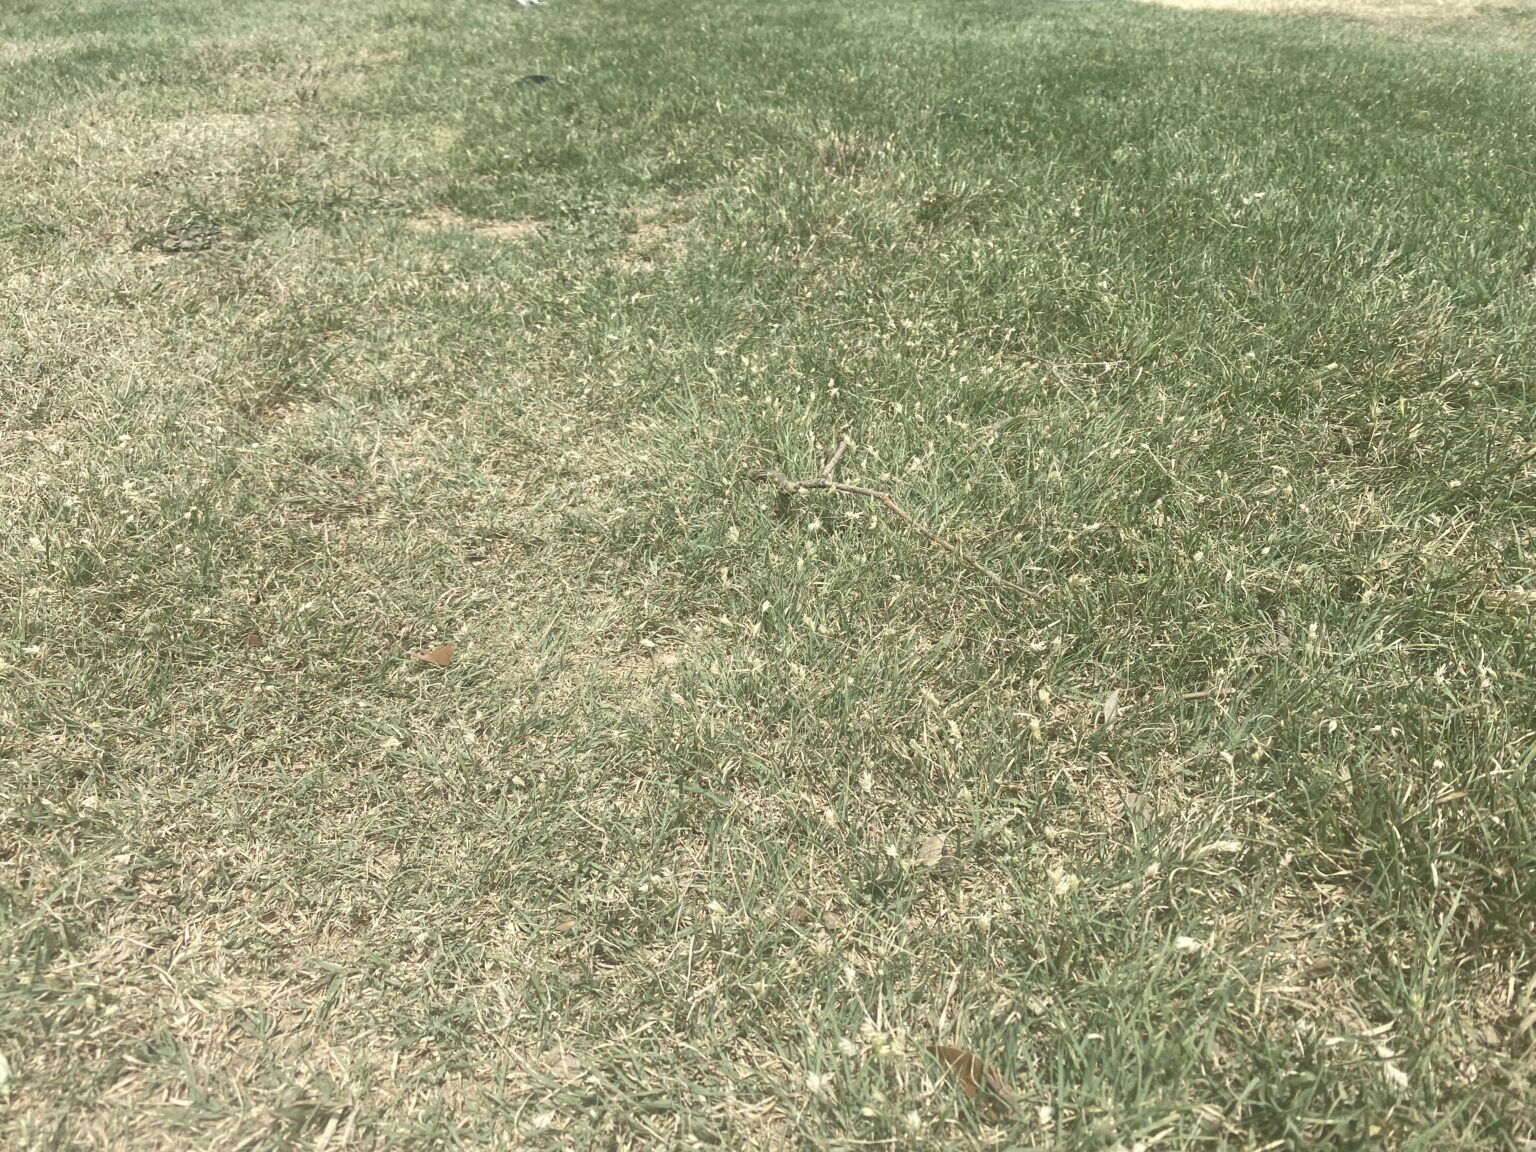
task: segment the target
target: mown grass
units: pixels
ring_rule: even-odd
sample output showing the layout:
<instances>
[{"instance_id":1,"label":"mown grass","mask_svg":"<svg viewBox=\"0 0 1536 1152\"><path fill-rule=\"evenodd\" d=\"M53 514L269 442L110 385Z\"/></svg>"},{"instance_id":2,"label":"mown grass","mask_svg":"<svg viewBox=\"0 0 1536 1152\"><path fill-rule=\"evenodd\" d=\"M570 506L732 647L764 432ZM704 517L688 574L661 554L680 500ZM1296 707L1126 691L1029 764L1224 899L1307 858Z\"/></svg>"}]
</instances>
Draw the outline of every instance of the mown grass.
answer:
<instances>
[{"instance_id":1,"label":"mown grass","mask_svg":"<svg viewBox=\"0 0 1536 1152\"><path fill-rule=\"evenodd\" d=\"M0 12L0 377L5 510L0 586L0 1143L17 1148L830 1147L1529 1148L1536 1003L1532 737L1536 91L1528 7L1414 26L1170 11L1128 3L727 3L243 2L31 0ZM855 498L776 494L755 472L815 473L841 433L855 441L841 474L876 487L1033 594L1006 592ZM979 1052L1016 1090L1017 1114L997 1122L943 1077L932 1043ZM444 671L410 655L445 640L458 651Z\"/></svg>"}]
</instances>

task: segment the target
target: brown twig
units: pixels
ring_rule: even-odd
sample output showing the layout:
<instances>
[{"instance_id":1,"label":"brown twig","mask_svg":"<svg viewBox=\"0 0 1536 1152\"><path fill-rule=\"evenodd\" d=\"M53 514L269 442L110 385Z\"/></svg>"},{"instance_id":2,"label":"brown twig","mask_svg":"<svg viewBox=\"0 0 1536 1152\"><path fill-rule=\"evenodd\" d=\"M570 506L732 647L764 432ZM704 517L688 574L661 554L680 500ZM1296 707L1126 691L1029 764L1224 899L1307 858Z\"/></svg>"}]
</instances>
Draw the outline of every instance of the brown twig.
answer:
<instances>
[{"instance_id":1,"label":"brown twig","mask_svg":"<svg viewBox=\"0 0 1536 1152\"><path fill-rule=\"evenodd\" d=\"M849 444L847 437L839 437L833 453L822 470L820 479L831 480L837 467Z\"/></svg>"},{"instance_id":2,"label":"brown twig","mask_svg":"<svg viewBox=\"0 0 1536 1152\"><path fill-rule=\"evenodd\" d=\"M936 546L948 552L997 584L1027 595L1032 595L1029 589L1002 576L984 565L976 558L915 519L900 506L889 492L845 483L833 479L833 474L850 444L846 437L840 437L830 458L817 477L804 480L793 480L780 470L768 470L758 473L758 478L773 482L781 493L787 495L810 490L826 490L867 498L877 502Z\"/></svg>"}]
</instances>

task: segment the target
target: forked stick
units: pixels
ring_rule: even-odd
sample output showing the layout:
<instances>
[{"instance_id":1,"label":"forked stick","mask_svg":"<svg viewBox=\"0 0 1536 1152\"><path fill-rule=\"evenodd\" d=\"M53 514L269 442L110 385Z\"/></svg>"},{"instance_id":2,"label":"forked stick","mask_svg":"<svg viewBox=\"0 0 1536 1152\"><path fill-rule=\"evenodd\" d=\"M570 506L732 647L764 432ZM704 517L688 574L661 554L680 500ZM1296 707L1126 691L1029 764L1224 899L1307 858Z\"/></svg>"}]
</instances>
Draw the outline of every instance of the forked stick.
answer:
<instances>
[{"instance_id":1,"label":"forked stick","mask_svg":"<svg viewBox=\"0 0 1536 1152\"><path fill-rule=\"evenodd\" d=\"M833 474L850 444L846 437L840 437L831 456L819 475L811 479L793 480L780 470L766 470L757 474L760 479L773 482L780 492L787 495L810 490L825 490L868 498L877 502L936 546L950 553L998 585L1031 596L1029 590L991 570L974 557L911 516L900 506L889 492L844 483L834 479Z\"/></svg>"}]
</instances>

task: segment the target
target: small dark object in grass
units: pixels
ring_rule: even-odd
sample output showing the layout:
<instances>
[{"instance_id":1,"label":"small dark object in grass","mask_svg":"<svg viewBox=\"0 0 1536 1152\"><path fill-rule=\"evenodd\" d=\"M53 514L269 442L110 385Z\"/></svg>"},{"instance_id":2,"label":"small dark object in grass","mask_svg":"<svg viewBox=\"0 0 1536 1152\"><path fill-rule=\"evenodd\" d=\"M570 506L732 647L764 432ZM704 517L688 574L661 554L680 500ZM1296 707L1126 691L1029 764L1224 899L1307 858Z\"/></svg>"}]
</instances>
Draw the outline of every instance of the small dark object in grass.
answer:
<instances>
[{"instance_id":1,"label":"small dark object in grass","mask_svg":"<svg viewBox=\"0 0 1536 1152\"><path fill-rule=\"evenodd\" d=\"M551 77L543 74L528 74L518 78L516 83L520 84L537 85L541 85L551 81Z\"/></svg>"}]
</instances>

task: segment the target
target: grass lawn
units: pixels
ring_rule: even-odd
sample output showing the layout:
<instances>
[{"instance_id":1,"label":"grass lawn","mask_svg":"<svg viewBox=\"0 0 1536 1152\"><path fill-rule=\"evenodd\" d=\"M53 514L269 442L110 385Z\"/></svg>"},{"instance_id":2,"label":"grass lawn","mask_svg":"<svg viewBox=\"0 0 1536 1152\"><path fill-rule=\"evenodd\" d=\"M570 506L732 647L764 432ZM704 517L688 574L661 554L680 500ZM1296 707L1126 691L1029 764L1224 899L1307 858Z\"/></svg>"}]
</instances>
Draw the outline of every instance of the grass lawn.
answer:
<instances>
[{"instance_id":1,"label":"grass lawn","mask_svg":"<svg viewBox=\"0 0 1536 1152\"><path fill-rule=\"evenodd\" d=\"M1413 3L1351 13L1093 0L545 0L6 0L0 15L0 1146L15 1150L593 1148L1536 1149L1536 4ZM1003 578L995 582L867 497L777 490L761 471L814 478L846 434L838 480L888 492L913 519Z\"/></svg>"}]
</instances>

